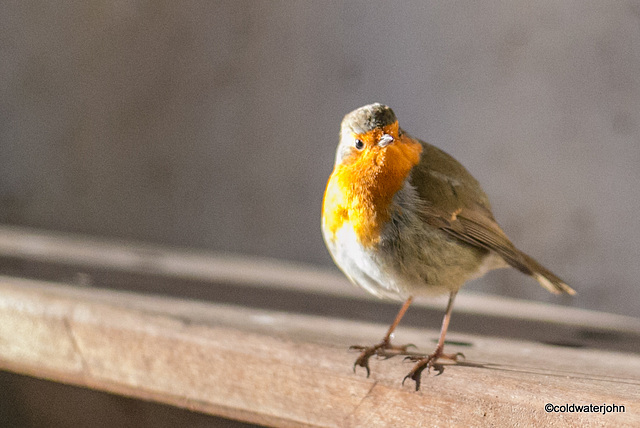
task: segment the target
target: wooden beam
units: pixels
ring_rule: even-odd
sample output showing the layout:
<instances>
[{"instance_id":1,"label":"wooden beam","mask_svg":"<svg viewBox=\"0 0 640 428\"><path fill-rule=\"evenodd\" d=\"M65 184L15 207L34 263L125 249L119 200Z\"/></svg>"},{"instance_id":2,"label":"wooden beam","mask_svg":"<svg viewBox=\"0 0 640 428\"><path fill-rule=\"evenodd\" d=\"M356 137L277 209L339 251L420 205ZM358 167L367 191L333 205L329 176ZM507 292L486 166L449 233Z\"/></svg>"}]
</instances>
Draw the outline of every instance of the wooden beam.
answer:
<instances>
[{"instance_id":1,"label":"wooden beam","mask_svg":"<svg viewBox=\"0 0 640 428\"><path fill-rule=\"evenodd\" d=\"M228 284L247 289L256 288L302 292L365 301L379 301L375 297L349 283L344 276L335 270L278 260L193 250L169 248L152 245L3 225L0 229L0 256L16 258L27 261L92 268L103 268L122 272L151 273L169 278L190 279L222 284ZM565 326L584 327L599 330L614 330L619 333L630 333L635 336L640 332L640 318L591 311L559 305L474 293L463 289L456 299L455 314L465 313L504 319L542 322ZM445 310L447 296L415 301L412 306L439 310Z\"/></svg>"},{"instance_id":2,"label":"wooden beam","mask_svg":"<svg viewBox=\"0 0 640 428\"><path fill-rule=\"evenodd\" d=\"M372 344L381 338L385 325L150 296L4 277L0 277L0 367L10 371L171 404L213 414L262 424L284 426L433 426L444 425L543 426L588 425L634 426L640 425L640 356L636 354L565 348L526 342L451 333L448 338L466 346L450 344L447 352L464 352L468 358L461 364L447 365L442 376L424 375L422 391L415 392L412 383L401 387L401 380L411 366L398 358L372 362L372 375L368 380L362 371L351 372L355 355L346 350L350 344ZM624 413L546 413L544 405L624 405ZM412 342L429 352L438 331L398 328L396 343Z\"/></svg>"}]
</instances>

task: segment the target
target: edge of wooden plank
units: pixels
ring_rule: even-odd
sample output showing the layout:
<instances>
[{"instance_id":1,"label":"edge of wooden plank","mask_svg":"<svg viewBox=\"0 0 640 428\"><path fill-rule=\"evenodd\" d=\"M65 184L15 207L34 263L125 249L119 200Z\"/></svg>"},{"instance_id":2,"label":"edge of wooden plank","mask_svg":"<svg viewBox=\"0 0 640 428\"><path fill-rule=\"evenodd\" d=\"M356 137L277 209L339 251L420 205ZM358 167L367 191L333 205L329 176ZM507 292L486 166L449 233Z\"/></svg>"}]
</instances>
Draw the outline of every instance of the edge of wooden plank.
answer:
<instances>
[{"instance_id":1,"label":"edge of wooden plank","mask_svg":"<svg viewBox=\"0 0 640 428\"><path fill-rule=\"evenodd\" d=\"M191 278L231 284L246 287L267 287L336 296L361 300L372 300L376 298L351 285L343 276L333 270L279 260L194 250L176 249L152 245L76 235L72 235L12 226L0 226L0 255L10 256L48 262L73 264L83 266L108 268L131 272L153 272L176 278ZM456 312L524 320L542 321L571 326L580 326L620 332L640 333L640 318L600 312L564 306L469 292L463 289L456 301ZM442 309L446 306L446 297L415 301L414 306Z\"/></svg>"}]
</instances>

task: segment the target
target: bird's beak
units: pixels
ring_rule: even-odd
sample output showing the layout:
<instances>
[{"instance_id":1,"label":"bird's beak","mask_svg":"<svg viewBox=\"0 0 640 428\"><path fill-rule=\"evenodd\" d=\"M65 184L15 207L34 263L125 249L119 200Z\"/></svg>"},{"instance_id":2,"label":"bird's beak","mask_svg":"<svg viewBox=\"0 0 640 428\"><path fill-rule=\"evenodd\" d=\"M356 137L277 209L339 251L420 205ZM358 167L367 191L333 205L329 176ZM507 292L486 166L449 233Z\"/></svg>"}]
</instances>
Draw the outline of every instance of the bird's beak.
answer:
<instances>
[{"instance_id":1,"label":"bird's beak","mask_svg":"<svg viewBox=\"0 0 640 428\"><path fill-rule=\"evenodd\" d=\"M377 145L383 148L389 145L390 144L394 141L394 137L388 134L383 134L381 138L380 138Z\"/></svg>"}]
</instances>

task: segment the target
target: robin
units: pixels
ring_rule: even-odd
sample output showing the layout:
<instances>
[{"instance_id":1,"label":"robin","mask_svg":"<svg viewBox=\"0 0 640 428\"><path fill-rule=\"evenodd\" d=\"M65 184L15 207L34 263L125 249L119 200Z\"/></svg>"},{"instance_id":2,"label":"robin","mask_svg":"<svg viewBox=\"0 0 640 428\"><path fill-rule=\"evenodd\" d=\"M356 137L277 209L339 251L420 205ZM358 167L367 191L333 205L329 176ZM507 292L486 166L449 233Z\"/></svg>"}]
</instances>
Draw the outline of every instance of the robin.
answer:
<instances>
[{"instance_id":1,"label":"robin","mask_svg":"<svg viewBox=\"0 0 640 428\"><path fill-rule=\"evenodd\" d=\"M478 183L462 165L444 151L413 137L400 128L393 109L378 103L361 107L347 114L342 122L334 169L328 181L322 206L322 230L326 245L334 261L351 281L378 297L405 301L381 342L372 346L355 346L361 353L353 365L365 368L369 377L369 358L373 356L408 355L406 346L391 345L392 334L415 297L449 293L449 297L436 350L429 355L409 356L416 364L403 380L412 379L419 390L421 375L424 369L441 368L437 363L442 358L456 361L461 354L443 354L445 338L456 294L463 284L492 270L511 266L537 280L540 285L555 294L576 292L557 276L515 247L494 219L488 198Z\"/></svg>"}]
</instances>

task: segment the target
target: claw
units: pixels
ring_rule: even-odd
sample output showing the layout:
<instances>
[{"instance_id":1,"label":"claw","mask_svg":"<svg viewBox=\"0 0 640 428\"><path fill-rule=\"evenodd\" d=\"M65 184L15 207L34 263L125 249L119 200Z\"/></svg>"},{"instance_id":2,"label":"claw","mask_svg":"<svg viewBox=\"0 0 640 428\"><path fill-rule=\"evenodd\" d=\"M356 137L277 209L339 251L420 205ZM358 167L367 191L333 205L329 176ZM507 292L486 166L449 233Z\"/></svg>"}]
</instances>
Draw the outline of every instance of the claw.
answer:
<instances>
[{"instance_id":1,"label":"claw","mask_svg":"<svg viewBox=\"0 0 640 428\"><path fill-rule=\"evenodd\" d=\"M405 357L404 361L408 360L416 362L415 366L413 368L403 379L402 384L404 386L405 381L409 378L415 381L416 385L416 391L420 390L422 372L426 369L428 375L432 367L438 373L434 376L440 376L444 371L444 366L436 361L440 358L444 358L457 361L458 357L464 357L464 354L459 352L455 354L443 354L438 348L435 353L425 356L420 356L412 355Z\"/></svg>"},{"instance_id":2,"label":"claw","mask_svg":"<svg viewBox=\"0 0 640 428\"><path fill-rule=\"evenodd\" d=\"M357 360L356 361L353 366L353 372L356 373L356 367L359 366L360 366L366 369L367 377L366 375L367 379L370 375L370 369L368 363L368 361L363 363L361 361Z\"/></svg>"},{"instance_id":3,"label":"claw","mask_svg":"<svg viewBox=\"0 0 640 428\"><path fill-rule=\"evenodd\" d=\"M415 381L416 385L416 391L418 391L420 387L421 383L421 377L422 371L426 368L429 373L429 366L427 363L426 365L420 366L418 365L412 370L404 377L402 382L402 386L404 386L405 381L409 378Z\"/></svg>"},{"instance_id":4,"label":"claw","mask_svg":"<svg viewBox=\"0 0 640 428\"><path fill-rule=\"evenodd\" d=\"M368 347L357 345L350 346L348 350L356 350L361 352L359 356L354 363L353 370L355 374L357 365L358 366L365 368L367 372L367 377L371 376L370 375L369 360L374 354L377 358L385 360L397 355L400 355L407 352L407 347L411 346L415 347L415 345L393 346L390 344L388 339L384 339L383 341L376 345ZM384 352L386 351L393 351L391 352Z\"/></svg>"},{"instance_id":5,"label":"claw","mask_svg":"<svg viewBox=\"0 0 640 428\"><path fill-rule=\"evenodd\" d=\"M422 355L408 355L402 360L405 361L409 361L416 362L427 357L428 356Z\"/></svg>"},{"instance_id":6,"label":"claw","mask_svg":"<svg viewBox=\"0 0 640 428\"><path fill-rule=\"evenodd\" d=\"M431 366L434 370L438 372L438 373L433 376L438 376L442 374L444 371L444 367L443 365L434 363ZM428 374L430 371L429 369Z\"/></svg>"},{"instance_id":7,"label":"claw","mask_svg":"<svg viewBox=\"0 0 640 428\"><path fill-rule=\"evenodd\" d=\"M465 357L463 353L459 352L458 352L454 354L444 354L444 353L438 356L438 358L443 358L448 359L454 361L458 361L458 357L462 357L464 359Z\"/></svg>"}]
</instances>

